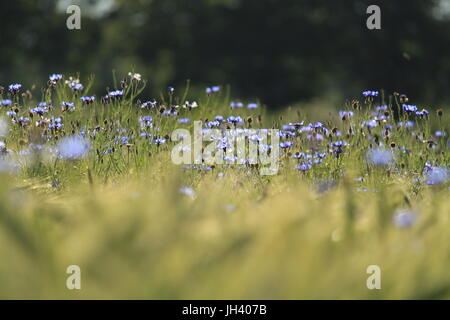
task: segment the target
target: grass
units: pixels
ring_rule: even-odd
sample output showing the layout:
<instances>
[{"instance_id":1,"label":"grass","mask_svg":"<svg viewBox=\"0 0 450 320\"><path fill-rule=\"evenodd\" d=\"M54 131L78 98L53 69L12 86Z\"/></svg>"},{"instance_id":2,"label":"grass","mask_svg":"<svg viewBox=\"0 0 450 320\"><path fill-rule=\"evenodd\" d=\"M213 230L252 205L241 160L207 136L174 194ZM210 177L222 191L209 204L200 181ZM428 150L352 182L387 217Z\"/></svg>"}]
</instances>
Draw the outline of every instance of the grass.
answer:
<instances>
[{"instance_id":1,"label":"grass","mask_svg":"<svg viewBox=\"0 0 450 320\"><path fill-rule=\"evenodd\" d=\"M145 82L127 78L122 96L103 104L99 96L93 104L82 103L79 97L89 95L89 85L77 94L62 79L43 89L40 99L32 98L40 93L11 94L4 90L0 100L11 99L11 104L0 106L2 117L8 110L16 112L4 137L5 147L0 158L0 298L52 298L75 299L83 298L188 299L433 299L450 298L450 233L450 208L448 170L440 181L430 184L430 169L438 167L449 170L448 136L435 137L434 131L448 131L449 118L447 112L421 117L402 111L401 96L363 98L341 107L355 113L344 119L336 112L315 120L313 112L307 117L299 107L271 113L260 103L257 109L231 108L228 90L193 98L185 91L163 94L155 107L141 108ZM264 176L258 173L258 165L239 165L184 167L172 164L170 153L175 143L170 141L171 131L181 127L192 130L192 120L212 121L216 115L239 115L245 120L242 127L283 129L283 125L304 121L293 131L295 135L281 140L293 142L293 147L283 150L278 175ZM63 159L58 152L63 137L82 134L90 143L90 152L76 160ZM375 165L367 161L367 152L382 147L389 150L395 160L387 165ZM70 264L81 267L81 290L68 290L66 269ZM378 265L381 269L381 290L369 290L366 285L368 265ZM54 105L41 115L29 112L41 100ZM49 129L50 119L62 116L64 126L57 130ZM75 111L61 112L61 101L75 102ZM142 128L139 118L146 115L153 117L152 127ZM308 164L308 154L317 161L306 171L296 169L297 165ZM297 131L318 120L329 130L318 128ZM197 109L182 108L186 100L199 102ZM360 125L376 117L377 127L369 128ZM388 104L388 109L373 115L376 106ZM166 110L177 110L177 116L163 115ZM337 141L345 141L345 147L330 146ZM404 210L406 220L397 220L400 210ZM177 119L191 118L191 123L180 124ZM326 153L322 160L314 156L316 152ZM164 138L166 143L156 144L155 138ZM30 118L28 122L20 121L20 116ZM191 191L185 194L179 191L184 187ZM408 119L414 127L403 125Z\"/></svg>"}]
</instances>

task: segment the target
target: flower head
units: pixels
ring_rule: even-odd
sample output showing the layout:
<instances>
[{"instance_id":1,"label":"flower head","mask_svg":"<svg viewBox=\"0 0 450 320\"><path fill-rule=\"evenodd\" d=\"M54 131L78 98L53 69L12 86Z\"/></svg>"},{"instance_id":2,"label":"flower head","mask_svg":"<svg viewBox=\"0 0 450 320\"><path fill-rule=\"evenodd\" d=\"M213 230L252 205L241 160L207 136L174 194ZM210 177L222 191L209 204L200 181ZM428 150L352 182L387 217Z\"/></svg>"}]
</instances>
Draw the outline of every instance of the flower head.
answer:
<instances>
[{"instance_id":1,"label":"flower head","mask_svg":"<svg viewBox=\"0 0 450 320\"><path fill-rule=\"evenodd\" d=\"M70 136L62 139L59 143L57 147L58 154L59 158L67 160L75 160L84 158L87 154L90 148L90 145L88 141L80 136Z\"/></svg>"},{"instance_id":2,"label":"flower head","mask_svg":"<svg viewBox=\"0 0 450 320\"><path fill-rule=\"evenodd\" d=\"M394 161L394 157L392 152L389 150L381 148L377 148L375 149L370 149L367 153L367 161L372 164L376 166L386 166L390 164Z\"/></svg>"},{"instance_id":3,"label":"flower head","mask_svg":"<svg viewBox=\"0 0 450 320\"><path fill-rule=\"evenodd\" d=\"M447 182L450 178L450 173L448 168L442 167L426 167L426 182L424 182L428 185L434 185L443 184Z\"/></svg>"},{"instance_id":4,"label":"flower head","mask_svg":"<svg viewBox=\"0 0 450 320\"><path fill-rule=\"evenodd\" d=\"M10 84L8 88L11 93L15 94L20 91L20 90L22 87L22 85L17 83L13 84Z\"/></svg>"}]
</instances>

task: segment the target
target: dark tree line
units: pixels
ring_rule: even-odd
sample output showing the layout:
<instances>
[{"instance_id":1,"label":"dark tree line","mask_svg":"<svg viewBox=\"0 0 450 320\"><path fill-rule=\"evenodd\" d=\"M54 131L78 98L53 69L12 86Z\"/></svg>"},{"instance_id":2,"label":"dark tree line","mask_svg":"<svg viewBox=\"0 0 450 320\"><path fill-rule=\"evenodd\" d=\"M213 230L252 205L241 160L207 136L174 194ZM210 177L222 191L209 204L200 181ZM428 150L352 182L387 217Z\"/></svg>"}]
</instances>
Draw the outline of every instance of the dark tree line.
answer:
<instances>
[{"instance_id":1,"label":"dark tree line","mask_svg":"<svg viewBox=\"0 0 450 320\"><path fill-rule=\"evenodd\" d=\"M120 74L125 74L133 67L145 77L150 79L152 92L154 96L168 84L179 85L189 78L200 87L216 84L231 84L235 95L250 98L257 98L274 107L320 96L327 92L337 92L349 98L366 89L382 89L408 93L417 103L444 104L450 99L450 19L437 19L435 13L438 1L414 0L383 1L323 0L116 0L115 5L102 15L89 13L91 1L81 1L82 17L82 30L70 31L64 26L68 15L57 8L57 1L45 0L17 0L0 2L0 84L5 85L15 81L42 84L44 77L53 72L95 74L99 85L111 84L111 70L115 69ZM366 9L371 3L381 6L382 30L371 30L366 29Z\"/></svg>"}]
</instances>

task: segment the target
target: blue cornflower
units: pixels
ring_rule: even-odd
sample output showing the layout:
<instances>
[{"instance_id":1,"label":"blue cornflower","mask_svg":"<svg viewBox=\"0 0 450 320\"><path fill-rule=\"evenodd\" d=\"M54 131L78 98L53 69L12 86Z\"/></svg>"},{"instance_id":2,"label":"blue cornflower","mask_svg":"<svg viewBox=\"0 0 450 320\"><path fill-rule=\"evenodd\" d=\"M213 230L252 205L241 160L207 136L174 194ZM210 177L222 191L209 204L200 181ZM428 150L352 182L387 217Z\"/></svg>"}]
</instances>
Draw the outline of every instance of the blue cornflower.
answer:
<instances>
[{"instance_id":1,"label":"blue cornflower","mask_svg":"<svg viewBox=\"0 0 450 320\"><path fill-rule=\"evenodd\" d=\"M362 122L362 127L374 128L375 127L378 125L377 121L373 120L368 120L370 121L366 121Z\"/></svg>"},{"instance_id":2,"label":"blue cornflower","mask_svg":"<svg viewBox=\"0 0 450 320\"><path fill-rule=\"evenodd\" d=\"M411 105L403 104L402 107L405 112L416 112L417 110L417 106L413 105Z\"/></svg>"},{"instance_id":3,"label":"blue cornflower","mask_svg":"<svg viewBox=\"0 0 450 320\"><path fill-rule=\"evenodd\" d=\"M124 92L123 90L114 90L116 91L111 91L108 93L108 97L113 98L117 98L123 96Z\"/></svg>"},{"instance_id":4,"label":"blue cornflower","mask_svg":"<svg viewBox=\"0 0 450 320\"><path fill-rule=\"evenodd\" d=\"M12 100L10 99L3 99L5 100L0 100L0 105L6 106L10 106L12 104Z\"/></svg>"},{"instance_id":5,"label":"blue cornflower","mask_svg":"<svg viewBox=\"0 0 450 320\"><path fill-rule=\"evenodd\" d=\"M84 96L80 98L81 101L87 104L90 104L94 102L95 100L95 96Z\"/></svg>"},{"instance_id":6,"label":"blue cornflower","mask_svg":"<svg viewBox=\"0 0 450 320\"><path fill-rule=\"evenodd\" d=\"M234 109L235 108L241 108L245 105L241 102L231 102L230 105L230 107Z\"/></svg>"},{"instance_id":7,"label":"blue cornflower","mask_svg":"<svg viewBox=\"0 0 450 320\"><path fill-rule=\"evenodd\" d=\"M397 125L398 127L413 128L414 126L414 122L412 121L401 122L403 121L399 122Z\"/></svg>"},{"instance_id":8,"label":"blue cornflower","mask_svg":"<svg viewBox=\"0 0 450 320\"><path fill-rule=\"evenodd\" d=\"M215 93L220 91L220 86L212 86L214 87L210 87L206 88L206 93L208 94Z\"/></svg>"},{"instance_id":9,"label":"blue cornflower","mask_svg":"<svg viewBox=\"0 0 450 320\"><path fill-rule=\"evenodd\" d=\"M77 92L83 90L84 86L80 83L71 82L70 84L69 82L69 86L73 91Z\"/></svg>"},{"instance_id":10,"label":"blue cornflower","mask_svg":"<svg viewBox=\"0 0 450 320\"><path fill-rule=\"evenodd\" d=\"M354 114L354 112L352 111L339 111L339 114L341 118L351 118Z\"/></svg>"},{"instance_id":11,"label":"blue cornflower","mask_svg":"<svg viewBox=\"0 0 450 320\"><path fill-rule=\"evenodd\" d=\"M248 109L254 109L258 108L258 104L256 103L249 103L247 106Z\"/></svg>"},{"instance_id":12,"label":"blue cornflower","mask_svg":"<svg viewBox=\"0 0 450 320\"><path fill-rule=\"evenodd\" d=\"M220 115L217 115L215 118L216 121L222 122L224 119L224 117Z\"/></svg>"},{"instance_id":13,"label":"blue cornflower","mask_svg":"<svg viewBox=\"0 0 450 320\"><path fill-rule=\"evenodd\" d=\"M235 123L233 124L241 123L243 122L242 118L239 116L231 116L227 118L227 121L230 123Z\"/></svg>"},{"instance_id":14,"label":"blue cornflower","mask_svg":"<svg viewBox=\"0 0 450 320\"><path fill-rule=\"evenodd\" d=\"M205 126L208 128L218 127L220 126L220 122L218 121L210 121L206 123L205 122Z\"/></svg>"},{"instance_id":15,"label":"blue cornflower","mask_svg":"<svg viewBox=\"0 0 450 320\"><path fill-rule=\"evenodd\" d=\"M389 105L382 105L378 106L374 109L379 112L383 111L387 111L389 107L387 106Z\"/></svg>"},{"instance_id":16,"label":"blue cornflower","mask_svg":"<svg viewBox=\"0 0 450 320\"><path fill-rule=\"evenodd\" d=\"M366 91L365 91L362 93L364 97L376 97L380 94L379 93L378 91L374 91L368 90Z\"/></svg>"},{"instance_id":17,"label":"blue cornflower","mask_svg":"<svg viewBox=\"0 0 450 320\"><path fill-rule=\"evenodd\" d=\"M158 139L157 137L154 141L154 143L158 146L162 144L165 144L166 143L166 139L164 138L159 137Z\"/></svg>"},{"instance_id":18,"label":"blue cornflower","mask_svg":"<svg viewBox=\"0 0 450 320\"><path fill-rule=\"evenodd\" d=\"M435 132L435 134L436 137L446 137L447 135L448 134L444 131L439 131L441 130Z\"/></svg>"},{"instance_id":19,"label":"blue cornflower","mask_svg":"<svg viewBox=\"0 0 450 320\"><path fill-rule=\"evenodd\" d=\"M178 122L182 124L186 124L190 122L192 120L189 118L182 118L178 119Z\"/></svg>"},{"instance_id":20,"label":"blue cornflower","mask_svg":"<svg viewBox=\"0 0 450 320\"><path fill-rule=\"evenodd\" d=\"M293 146L293 142L289 141L285 141L287 142L281 142L279 145L279 147L284 149L289 148L291 148Z\"/></svg>"},{"instance_id":21,"label":"blue cornflower","mask_svg":"<svg viewBox=\"0 0 450 320\"><path fill-rule=\"evenodd\" d=\"M424 182L428 185L435 185L442 184L446 183L449 179L450 177L450 173L448 168L442 167L426 167L426 182Z\"/></svg>"},{"instance_id":22,"label":"blue cornflower","mask_svg":"<svg viewBox=\"0 0 450 320\"><path fill-rule=\"evenodd\" d=\"M168 91L170 94L174 93L175 89L174 87L170 86L168 87Z\"/></svg>"},{"instance_id":23,"label":"blue cornflower","mask_svg":"<svg viewBox=\"0 0 450 320\"><path fill-rule=\"evenodd\" d=\"M339 140L339 141L332 142L331 145L332 146L337 148L341 148L347 145L348 144L344 141Z\"/></svg>"},{"instance_id":24,"label":"blue cornflower","mask_svg":"<svg viewBox=\"0 0 450 320\"><path fill-rule=\"evenodd\" d=\"M394 161L394 157L392 152L389 150L381 148L377 148L375 149L370 149L367 153L367 161L372 164L376 166L386 166L390 164Z\"/></svg>"},{"instance_id":25,"label":"blue cornflower","mask_svg":"<svg viewBox=\"0 0 450 320\"><path fill-rule=\"evenodd\" d=\"M31 113L37 114L41 116L45 113L48 113L48 108L44 107L35 107L30 110Z\"/></svg>"},{"instance_id":26,"label":"blue cornflower","mask_svg":"<svg viewBox=\"0 0 450 320\"><path fill-rule=\"evenodd\" d=\"M151 101L147 101L141 104L141 107L142 109L151 107L152 108L157 106L157 101L155 100Z\"/></svg>"},{"instance_id":27,"label":"blue cornflower","mask_svg":"<svg viewBox=\"0 0 450 320\"><path fill-rule=\"evenodd\" d=\"M296 126L294 125L288 124L290 125L283 125L283 130L290 131L294 131L296 130Z\"/></svg>"},{"instance_id":28,"label":"blue cornflower","mask_svg":"<svg viewBox=\"0 0 450 320\"><path fill-rule=\"evenodd\" d=\"M62 110L63 112L68 111L72 112L73 111L75 110L75 104L73 102L69 102L63 101L61 102Z\"/></svg>"},{"instance_id":29,"label":"blue cornflower","mask_svg":"<svg viewBox=\"0 0 450 320\"><path fill-rule=\"evenodd\" d=\"M49 80L52 82L56 83L57 82L63 78L63 75L61 74L53 74L49 76Z\"/></svg>"},{"instance_id":30,"label":"blue cornflower","mask_svg":"<svg viewBox=\"0 0 450 320\"><path fill-rule=\"evenodd\" d=\"M415 222L417 218L417 213L413 211L407 210L399 210L394 213L393 220L394 225L399 228L404 228L411 227Z\"/></svg>"},{"instance_id":31,"label":"blue cornflower","mask_svg":"<svg viewBox=\"0 0 450 320\"><path fill-rule=\"evenodd\" d=\"M61 117L57 117L57 118L52 117L50 120L50 124L49 122L48 127L51 131L53 129L58 130L62 128L63 126L62 119Z\"/></svg>"},{"instance_id":32,"label":"blue cornflower","mask_svg":"<svg viewBox=\"0 0 450 320\"><path fill-rule=\"evenodd\" d=\"M90 146L89 142L85 139L79 136L69 136L71 137L66 137L62 139L59 143L57 147L58 153L59 158L67 160L75 160L84 158L87 154L89 150Z\"/></svg>"},{"instance_id":33,"label":"blue cornflower","mask_svg":"<svg viewBox=\"0 0 450 320\"><path fill-rule=\"evenodd\" d=\"M423 109L420 111L416 111L416 116L423 117L429 115L429 111L425 110L427 109Z\"/></svg>"},{"instance_id":34,"label":"blue cornflower","mask_svg":"<svg viewBox=\"0 0 450 320\"><path fill-rule=\"evenodd\" d=\"M311 163L307 162L300 164L295 167L297 170L305 172L306 171L310 170L312 166Z\"/></svg>"},{"instance_id":35,"label":"blue cornflower","mask_svg":"<svg viewBox=\"0 0 450 320\"><path fill-rule=\"evenodd\" d=\"M139 121L141 129L150 128L153 126L153 118L151 116L147 115L145 116L141 116L139 119Z\"/></svg>"},{"instance_id":36,"label":"blue cornflower","mask_svg":"<svg viewBox=\"0 0 450 320\"><path fill-rule=\"evenodd\" d=\"M22 86L21 84L16 83L14 84L9 85L9 91L14 94L15 94L21 90Z\"/></svg>"}]
</instances>

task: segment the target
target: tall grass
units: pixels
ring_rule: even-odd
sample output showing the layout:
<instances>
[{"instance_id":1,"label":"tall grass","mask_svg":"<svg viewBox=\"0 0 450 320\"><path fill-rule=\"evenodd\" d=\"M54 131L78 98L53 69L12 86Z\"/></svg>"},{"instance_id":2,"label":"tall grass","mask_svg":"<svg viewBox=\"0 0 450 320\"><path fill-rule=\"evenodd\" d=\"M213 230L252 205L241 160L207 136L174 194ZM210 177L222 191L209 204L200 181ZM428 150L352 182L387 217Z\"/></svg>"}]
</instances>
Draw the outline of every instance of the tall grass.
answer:
<instances>
[{"instance_id":1,"label":"tall grass","mask_svg":"<svg viewBox=\"0 0 450 320\"><path fill-rule=\"evenodd\" d=\"M385 103L377 98L360 99L341 108L355 113L350 118L331 113L320 127L312 128L307 125L317 119L306 119L301 108L286 110L277 114L269 113L260 103L257 109L230 108L230 98L226 90L194 99L186 92L164 94L154 107L141 108L145 82L129 79L122 83L123 96L104 103L99 96L93 104L82 103L79 97L89 95L89 85L80 93L74 92L61 80L44 89L41 100L31 97L33 91L24 95L3 92L0 100L10 98L11 104L0 106L2 116L8 111L16 111L6 136L0 139L7 146L0 159L0 268L0 298L40 298L265 299L354 298L358 299L405 298L450 298L450 232L450 208L448 176L438 183L427 184L427 169L438 167L448 170L448 136L435 137L434 131L448 132L448 114L420 117L403 112L399 95L391 96L386 110L377 113L375 108ZM192 129L192 120L212 121L216 115L239 115L244 119L243 128L276 128L296 133L282 141L293 141L293 146L283 151L278 175L262 177L255 166L239 165L185 167L175 166L169 158L174 143L169 138L173 129L181 127ZM92 146L86 157L76 160L62 159L58 153L58 145L65 136L83 135ZM394 158L393 163L380 166L367 161L367 151L381 149L389 149ZM368 265L379 265L382 272L382 290L369 290L366 285ZM81 267L81 290L68 290L66 269L70 264ZM42 115L29 113L39 100L54 104ZM325 153L323 158L306 170L295 169L317 153ZM52 117L63 116L64 126L57 130L49 128ZM61 101L75 102L75 111L61 112ZM153 116L152 126L143 129L139 120L144 115ZM186 100L197 100L199 108L182 108ZM361 123L375 119L377 126L369 128ZM18 120L21 116L30 118L28 125L22 125ZM179 124L178 118L191 118L191 123ZM346 146L336 147L330 144L344 140ZM282 126L301 122L293 130ZM176 110L177 116L164 115L168 110ZM157 138L167 139L163 144L154 143ZM14 170L6 170L5 163L12 164ZM413 127L403 125L412 120Z\"/></svg>"}]
</instances>

